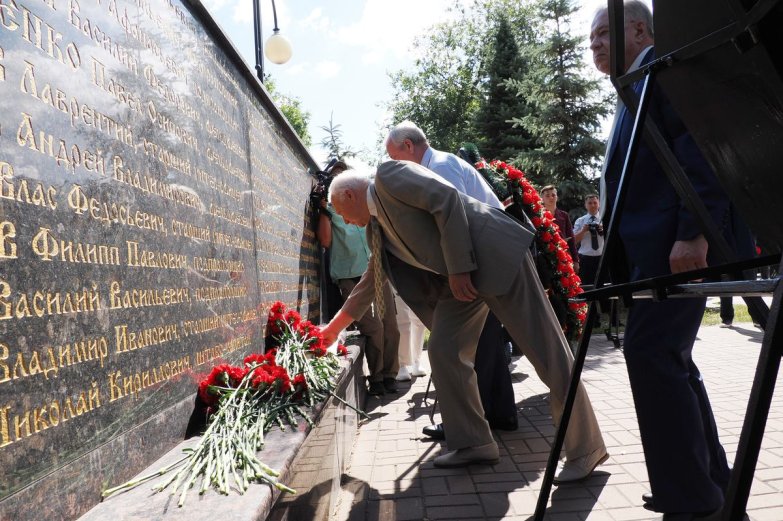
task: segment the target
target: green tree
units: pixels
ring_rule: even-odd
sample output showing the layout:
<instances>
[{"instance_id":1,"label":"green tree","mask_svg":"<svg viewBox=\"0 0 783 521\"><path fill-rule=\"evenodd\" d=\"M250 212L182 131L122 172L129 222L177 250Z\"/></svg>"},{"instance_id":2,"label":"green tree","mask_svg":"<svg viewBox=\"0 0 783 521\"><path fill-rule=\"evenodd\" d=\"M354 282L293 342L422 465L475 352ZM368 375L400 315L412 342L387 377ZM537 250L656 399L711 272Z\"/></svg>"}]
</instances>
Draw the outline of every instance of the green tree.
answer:
<instances>
[{"instance_id":1,"label":"green tree","mask_svg":"<svg viewBox=\"0 0 783 521\"><path fill-rule=\"evenodd\" d=\"M525 117L531 110L525 98L518 95L517 90L508 86L508 80L523 81L529 68L527 61L520 53L517 38L506 16L500 15L496 26L492 57L487 67L485 87L486 94L482 97L474 125L476 140L483 155L487 160L495 159L510 160L520 152L533 146L533 140L530 134L524 127L514 124L513 119Z\"/></svg>"},{"instance_id":2,"label":"green tree","mask_svg":"<svg viewBox=\"0 0 783 521\"><path fill-rule=\"evenodd\" d=\"M398 71L389 75L395 92L387 105L393 124L406 119L412 120L423 129L434 148L455 152L464 141L477 141L475 122L486 93L487 74L485 68L493 52L493 28L502 17L506 17L515 37L522 38L527 35L528 8L517 0L475 0L470 9L459 9L457 19L451 22L438 24L432 27L427 35L414 43L414 50L420 57L416 60L413 70Z\"/></svg>"},{"instance_id":3,"label":"green tree","mask_svg":"<svg viewBox=\"0 0 783 521\"><path fill-rule=\"evenodd\" d=\"M514 119L515 123L528 131L536 139L537 147L520 151L515 161L525 170L532 182L539 185L556 184L564 208L581 208L583 195L596 189L590 180L598 172L605 145L597 137L601 119L609 113L608 97L601 97L598 82L587 77L584 69L582 39L571 34L570 20L577 8L573 0L537 0L534 5L536 33L542 36L537 44L528 48L530 68L525 79L509 79L506 84L514 89L530 103L533 109L528 114Z\"/></svg>"},{"instance_id":4,"label":"green tree","mask_svg":"<svg viewBox=\"0 0 783 521\"><path fill-rule=\"evenodd\" d=\"M273 79L265 74L264 86L269 93L276 106L279 108L303 143L307 147L311 146L312 140L308 128L309 121L311 117L310 112L303 109L301 101L297 98L285 95L278 92Z\"/></svg>"},{"instance_id":5,"label":"green tree","mask_svg":"<svg viewBox=\"0 0 783 521\"><path fill-rule=\"evenodd\" d=\"M412 72L400 71L391 74L390 78L396 90L393 100L388 105L394 123L407 119L411 120L421 127L435 148L452 151L471 134L471 123L478 108L479 91L476 82L478 64L476 58L460 51L472 46L468 33L451 24L440 24L422 41L417 41L413 46L424 55L415 62L416 70Z\"/></svg>"},{"instance_id":6,"label":"green tree","mask_svg":"<svg viewBox=\"0 0 783 521\"><path fill-rule=\"evenodd\" d=\"M356 157L357 153L344 144L342 137L341 125L333 123L333 114L330 114L330 119L328 125L319 127L327 134L320 142L320 146L329 152L329 158L336 158L342 160L352 157Z\"/></svg>"}]
</instances>

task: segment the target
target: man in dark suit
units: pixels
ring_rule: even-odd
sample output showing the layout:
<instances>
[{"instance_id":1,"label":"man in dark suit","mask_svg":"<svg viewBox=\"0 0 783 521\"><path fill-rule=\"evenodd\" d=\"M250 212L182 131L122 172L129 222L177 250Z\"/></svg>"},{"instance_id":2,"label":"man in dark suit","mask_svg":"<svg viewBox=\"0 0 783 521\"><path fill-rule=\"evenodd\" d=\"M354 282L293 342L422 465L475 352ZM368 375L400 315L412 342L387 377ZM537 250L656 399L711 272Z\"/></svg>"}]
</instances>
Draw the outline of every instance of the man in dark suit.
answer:
<instances>
[{"instance_id":1,"label":"man in dark suit","mask_svg":"<svg viewBox=\"0 0 783 521\"><path fill-rule=\"evenodd\" d=\"M450 467L496 462L500 456L482 408L473 367L476 348L488 310L492 310L521 348L543 382L549 386L553 417L559 421L574 359L538 279L528 249L534 235L503 212L467 196L424 167L409 161L389 161L379 166L375 178L347 172L337 177L330 187L330 201L347 222L368 227L368 241L374 248L368 269L334 318L322 331L325 341L333 342L340 331L368 308L385 272L406 302L414 298L424 323L431 331L428 353L434 382L438 391L447 444L452 451L435 458L435 466ZM561 482L585 479L608 455L585 388L580 385L565 442L566 461L557 478ZM419 276L410 278L400 264L414 266L430 273L425 285Z\"/></svg>"},{"instance_id":2,"label":"man in dark suit","mask_svg":"<svg viewBox=\"0 0 783 521\"><path fill-rule=\"evenodd\" d=\"M700 373L692 359L692 350L705 308L705 299L679 299L656 301L636 300L630 310L624 340L624 351L641 434L652 492L643 496L667 521L701 519L721 507L730 474L724 450L719 441L713 414ZM613 248L625 254L609 261L614 283L694 270L708 266L708 244L694 218L685 207L659 165L649 146L643 140L631 169L627 196L621 208L613 208L633 126L634 115L620 105L609 143L602 181L604 222L608 222L613 211L620 212L619 244ZM648 116L658 125L717 226L726 234L730 244L735 244L730 235L730 202L688 132L659 89L654 89ZM630 71L654 59L652 15L643 2L625 1L625 63ZM597 11L591 29L591 47L596 68L609 74L609 26L607 10ZM639 95L642 87L639 83L634 88Z\"/></svg>"}]
</instances>

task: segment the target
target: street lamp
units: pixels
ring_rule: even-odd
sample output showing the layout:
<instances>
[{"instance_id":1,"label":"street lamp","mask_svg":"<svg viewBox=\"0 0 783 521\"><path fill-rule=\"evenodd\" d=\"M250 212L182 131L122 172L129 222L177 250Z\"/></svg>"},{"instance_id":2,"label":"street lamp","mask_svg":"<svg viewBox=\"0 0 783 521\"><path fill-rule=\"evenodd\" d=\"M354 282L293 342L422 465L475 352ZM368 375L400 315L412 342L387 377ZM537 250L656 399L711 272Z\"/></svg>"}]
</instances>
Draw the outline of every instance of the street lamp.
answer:
<instances>
[{"instance_id":1,"label":"street lamp","mask_svg":"<svg viewBox=\"0 0 783 521\"><path fill-rule=\"evenodd\" d=\"M291 58L292 52L291 46L287 39L281 35L278 26L276 12L275 0L271 0L273 12L274 24L273 35L268 38L265 47L262 43L262 30L260 0L254 0L253 4L254 14L255 43L256 59L256 69L259 80L263 83L263 57L264 53L272 63L279 64L285 63Z\"/></svg>"}]
</instances>

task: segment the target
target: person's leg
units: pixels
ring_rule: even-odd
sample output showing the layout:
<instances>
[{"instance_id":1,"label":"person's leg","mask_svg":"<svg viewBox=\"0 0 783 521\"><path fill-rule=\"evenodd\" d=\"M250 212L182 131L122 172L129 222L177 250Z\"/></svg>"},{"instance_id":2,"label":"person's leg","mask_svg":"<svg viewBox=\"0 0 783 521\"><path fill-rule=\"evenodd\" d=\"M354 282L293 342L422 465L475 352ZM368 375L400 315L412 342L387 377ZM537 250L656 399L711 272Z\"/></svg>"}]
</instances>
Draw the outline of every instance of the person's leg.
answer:
<instances>
[{"instance_id":1,"label":"person's leg","mask_svg":"<svg viewBox=\"0 0 783 521\"><path fill-rule=\"evenodd\" d=\"M479 340L475 360L475 369L482 405L491 427L510 429L516 428L517 420L517 410L511 378L504 352L505 345L502 325L495 315L490 312L487 317Z\"/></svg>"},{"instance_id":2,"label":"person's leg","mask_svg":"<svg viewBox=\"0 0 783 521\"><path fill-rule=\"evenodd\" d=\"M365 356L368 366L369 375L368 380L370 383L383 381L383 366L384 362L383 355L384 342L383 333L383 324L377 314L375 306L371 306L362 318L356 321L357 326L361 334L366 336L365 351ZM355 279L342 279L337 282L344 299L351 293L356 283ZM393 314L393 308L389 311Z\"/></svg>"},{"instance_id":3,"label":"person's leg","mask_svg":"<svg viewBox=\"0 0 783 521\"><path fill-rule=\"evenodd\" d=\"M395 304L391 286L387 281L383 289L383 297L385 301L385 307L386 311L382 320L382 360L382 372L384 380L393 379L397 376L399 368L398 352L400 339L400 334L397 323L397 318Z\"/></svg>"},{"instance_id":4,"label":"person's leg","mask_svg":"<svg viewBox=\"0 0 783 521\"><path fill-rule=\"evenodd\" d=\"M594 285L598 264L600 261L600 256L579 255L580 271L579 276L583 284L588 285Z\"/></svg>"},{"instance_id":5,"label":"person's leg","mask_svg":"<svg viewBox=\"0 0 783 521\"><path fill-rule=\"evenodd\" d=\"M664 512L705 512L717 509L723 502L723 490L729 478L729 471L724 451L718 439L714 419L701 376L691 357L693 346L705 308L705 299L672 299L658 302L637 299L630 310L625 334L624 351L656 510Z\"/></svg>"},{"instance_id":6,"label":"person's leg","mask_svg":"<svg viewBox=\"0 0 783 521\"><path fill-rule=\"evenodd\" d=\"M411 323L411 349L413 362L412 373L413 376L425 376L427 371L423 356L423 350L426 332L426 328L419 318L414 314L412 310L409 310Z\"/></svg>"},{"instance_id":7,"label":"person's leg","mask_svg":"<svg viewBox=\"0 0 783 521\"><path fill-rule=\"evenodd\" d=\"M539 377L550 388L550 403L554 422L558 423L561 416L570 379L573 357L570 347L561 330L536 273L531 256L527 254L521 265L519 274L506 295L485 298L487 303L534 367ZM580 384L565 439L564 448L568 460L573 460L600 451L605 451L605 447L595 414L583 385Z\"/></svg>"},{"instance_id":8,"label":"person's leg","mask_svg":"<svg viewBox=\"0 0 783 521\"><path fill-rule=\"evenodd\" d=\"M732 325L734 318L733 297L720 297L720 316L722 324L727 325Z\"/></svg>"},{"instance_id":9,"label":"person's leg","mask_svg":"<svg viewBox=\"0 0 783 521\"><path fill-rule=\"evenodd\" d=\"M397 311L397 323L400 336L398 351L399 364L401 368L411 366L414 362L413 351L412 326L410 308L407 306L399 295L395 294L395 304Z\"/></svg>"},{"instance_id":10,"label":"person's leg","mask_svg":"<svg viewBox=\"0 0 783 521\"><path fill-rule=\"evenodd\" d=\"M447 295L442 297L435 306L428 352L432 370L432 377L436 390L448 448L454 450L485 445L493 442L491 431L485 418L478 390L476 373L473 368L477 344L488 310L484 302L478 299L471 302L461 302L454 299L446 287Z\"/></svg>"}]
</instances>

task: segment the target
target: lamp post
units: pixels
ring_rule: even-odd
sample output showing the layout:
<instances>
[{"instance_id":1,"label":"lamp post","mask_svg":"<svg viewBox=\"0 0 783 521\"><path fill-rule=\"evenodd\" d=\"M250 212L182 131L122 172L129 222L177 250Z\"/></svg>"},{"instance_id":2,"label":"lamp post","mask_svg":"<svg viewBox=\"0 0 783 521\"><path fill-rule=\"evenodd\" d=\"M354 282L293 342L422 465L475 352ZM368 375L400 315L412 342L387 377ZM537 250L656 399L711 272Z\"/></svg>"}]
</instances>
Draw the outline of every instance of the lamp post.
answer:
<instances>
[{"instance_id":1,"label":"lamp post","mask_svg":"<svg viewBox=\"0 0 783 521\"><path fill-rule=\"evenodd\" d=\"M253 0L255 42L256 62L256 69L259 80L263 83L263 66L264 54L272 63L279 64L286 63L290 58L292 54L291 46L287 39L281 35L278 26L276 12L275 0L271 0L273 12L274 24L273 35L267 39L265 46L263 44L260 0Z\"/></svg>"}]
</instances>

